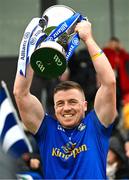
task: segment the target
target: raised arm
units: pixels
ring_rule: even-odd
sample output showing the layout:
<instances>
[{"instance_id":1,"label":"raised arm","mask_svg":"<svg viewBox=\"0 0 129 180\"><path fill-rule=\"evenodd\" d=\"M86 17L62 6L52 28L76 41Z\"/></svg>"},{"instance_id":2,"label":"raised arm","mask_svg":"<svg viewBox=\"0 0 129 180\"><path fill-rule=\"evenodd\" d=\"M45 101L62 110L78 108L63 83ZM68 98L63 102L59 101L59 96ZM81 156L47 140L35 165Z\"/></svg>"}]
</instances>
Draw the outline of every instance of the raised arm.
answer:
<instances>
[{"instance_id":1,"label":"raised arm","mask_svg":"<svg viewBox=\"0 0 129 180\"><path fill-rule=\"evenodd\" d=\"M92 57L93 64L97 74L98 78L100 82L100 86L96 94L94 105L94 108L102 124L106 127L107 127L114 121L116 114L116 82L114 73L108 60L104 53L102 52L100 48L96 43L92 35L91 24L90 22L86 21L80 21L82 22L78 23L75 29L76 33L77 31L80 37L83 41L87 47L91 57Z\"/></svg>"},{"instance_id":2,"label":"raised arm","mask_svg":"<svg viewBox=\"0 0 129 180\"><path fill-rule=\"evenodd\" d=\"M35 133L39 127L44 116L44 111L42 105L38 99L30 93L30 88L32 81L33 75L33 71L29 64L27 71L26 77L23 76L18 73L20 72L17 72L14 85L14 94L15 98L18 108L21 118L23 122L30 132Z\"/></svg>"}]
</instances>

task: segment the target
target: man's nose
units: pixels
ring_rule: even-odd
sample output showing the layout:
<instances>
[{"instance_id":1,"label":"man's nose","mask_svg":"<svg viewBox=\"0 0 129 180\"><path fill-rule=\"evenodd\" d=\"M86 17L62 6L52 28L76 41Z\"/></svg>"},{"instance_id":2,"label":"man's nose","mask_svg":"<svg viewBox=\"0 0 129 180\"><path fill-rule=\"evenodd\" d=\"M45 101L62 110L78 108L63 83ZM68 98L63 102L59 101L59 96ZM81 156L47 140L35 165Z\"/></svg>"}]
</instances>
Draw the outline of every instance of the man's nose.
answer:
<instances>
[{"instance_id":1,"label":"man's nose","mask_svg":"<svg viewBox=\"0 0 129 180\"><path fill-rule=\"evenodd\" d=\"M65 109L63 110L70 110L71 108L71 107L67 102L65 103L63 108Z\"/></svg>"}]
</instances>

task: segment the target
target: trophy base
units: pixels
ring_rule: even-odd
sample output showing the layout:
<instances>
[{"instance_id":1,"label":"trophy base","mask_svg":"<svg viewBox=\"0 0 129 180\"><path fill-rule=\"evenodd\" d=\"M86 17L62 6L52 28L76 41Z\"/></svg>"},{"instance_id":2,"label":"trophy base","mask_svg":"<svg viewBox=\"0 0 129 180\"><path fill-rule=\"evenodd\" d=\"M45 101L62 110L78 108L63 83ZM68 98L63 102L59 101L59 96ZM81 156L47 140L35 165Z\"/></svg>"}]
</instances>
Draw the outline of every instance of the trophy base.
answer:
<instances>
[{"instance_id":1,"label":"trophy base","mask_svg":"<svg viewBox=\"0 0 129 180\"><path fill-rule=\"evenodd\" d=\"M65 55L65 51L63 47L59 44L57 42L51 41L48 41L41 43L41 45L35 50L31 56L30 63L35 73L40 76L50 79L60 77L58 76L62 75L65 70L67 65Z\"/></svg>"}]
</instances>

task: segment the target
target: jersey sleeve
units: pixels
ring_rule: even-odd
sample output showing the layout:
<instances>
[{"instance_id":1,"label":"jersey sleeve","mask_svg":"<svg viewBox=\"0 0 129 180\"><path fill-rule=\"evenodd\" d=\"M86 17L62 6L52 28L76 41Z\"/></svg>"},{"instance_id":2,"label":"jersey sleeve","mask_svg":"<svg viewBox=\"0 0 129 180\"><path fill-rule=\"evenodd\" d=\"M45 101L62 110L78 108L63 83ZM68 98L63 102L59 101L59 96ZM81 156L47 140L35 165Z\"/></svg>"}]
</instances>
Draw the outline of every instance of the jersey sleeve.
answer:
<instances>
[{"instance_id":1,"label":"jersey sleeve","mask_svg":"<svg viewBox=\"0 0 129 180\"><path fill-rule=\"evenodd\" d=\"M45 114L44 119L43 119L41 124L36 134L34 135L38 142L39 141L42 139L43 140L46 136L49 131L51 131L51 127L52 129L54 124L55 124L56 120L49 115L47 114Z\"/></svg>"}]
</instances>

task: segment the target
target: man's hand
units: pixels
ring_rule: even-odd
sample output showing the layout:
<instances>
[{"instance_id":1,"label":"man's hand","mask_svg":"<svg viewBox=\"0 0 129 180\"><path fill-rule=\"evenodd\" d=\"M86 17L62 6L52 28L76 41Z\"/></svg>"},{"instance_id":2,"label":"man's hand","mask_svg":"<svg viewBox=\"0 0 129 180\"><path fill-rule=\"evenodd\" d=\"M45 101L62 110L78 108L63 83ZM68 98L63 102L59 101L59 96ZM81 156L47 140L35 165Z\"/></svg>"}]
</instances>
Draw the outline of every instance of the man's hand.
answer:
<instances>
[{"instance_id":1,"label":"man's hand","mask_svg":"<svg viewBox=\"0 0 129 180\"><path fill-rule=\"evenodd\" d=\"M89 39L93 38L92 37L91 23L88 21L83 20L77 24L75 28L75 32L77 32L78 33L80 38L85 42Z\"/></svg>"}]
</instances>

